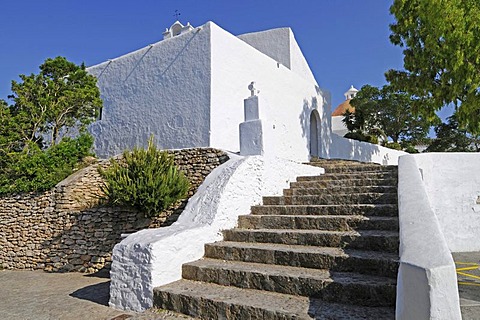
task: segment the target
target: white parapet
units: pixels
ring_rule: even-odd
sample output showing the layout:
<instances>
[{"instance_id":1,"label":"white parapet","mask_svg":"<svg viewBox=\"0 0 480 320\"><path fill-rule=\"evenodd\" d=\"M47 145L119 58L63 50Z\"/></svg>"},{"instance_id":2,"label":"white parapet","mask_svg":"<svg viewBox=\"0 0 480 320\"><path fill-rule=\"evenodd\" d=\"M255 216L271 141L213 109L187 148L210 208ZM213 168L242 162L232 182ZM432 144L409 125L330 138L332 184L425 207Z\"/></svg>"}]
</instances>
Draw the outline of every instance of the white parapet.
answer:
<instances>
[{"instance_id":1,"label":"white parapet","mask_svg":"<svg viewBox=\"0 0 480 320\"><path fill-rule=\"evenodd\" d=\"M460 320L461 316L455 265L438 220L431 206L420 171L415 160L415 156L409 155L399 158L399 179L398 192L400 235L400 263L397 286L396 319L402 320L421 319L443 319Z\"/></svg>"},{"instance_id":2,"label":"white parapet","mask_svg":"<svg viewBox=\"0 0 480 320\"><path fill-rule=\"evenodd\" d=\"M188 203L177 222L168 227L143 230L129 236L114 247L112 260L110 295L109 305L114 308L141 312L153 306L153 288L181 279L181 264L201 258L204 253L204 244L223 239L220 231L235 227L239 215L250 213L250 206L261 203L261 197L265 195L280 195L290 182L300 175L316 175L324 173L324 169L277 158L269 158L261 156L243 157L230 155L230 160L217 168L208 176Z\"/></svg>"},{"instance_id":3,"label":"white parapet","mask_svg":"<svg viewBox=\"0 0 480 320\"><path fill-rule=\"evenodd\" d=\"M341 137L334 133L331 133L330 137L321 137L320 146L321 151L320 156L329 159L341 159L354 160L364 162L370 162L385 165L398 165L398 157L408 154L405 152L388 148L378 145L360 141L345 138Z\"/></svg>"}]
</instances>

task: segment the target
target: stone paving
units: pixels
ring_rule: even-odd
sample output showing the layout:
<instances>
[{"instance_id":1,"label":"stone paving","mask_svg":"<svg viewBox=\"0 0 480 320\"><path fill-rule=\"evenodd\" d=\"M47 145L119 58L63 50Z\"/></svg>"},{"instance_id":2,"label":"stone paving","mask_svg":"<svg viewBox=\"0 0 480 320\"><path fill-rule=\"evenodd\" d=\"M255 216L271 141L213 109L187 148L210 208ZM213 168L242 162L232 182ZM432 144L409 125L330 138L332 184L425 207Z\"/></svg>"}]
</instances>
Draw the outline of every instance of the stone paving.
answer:
<instances>
[{"instance_id":1,"label":"stone paving","mask_svg":"<svg viewBox=\"0 0 480 320\"><path fill-rule=\"evenodd\" d=\"M456 264L458 284L462 316L463 320L476 320L480 319L480 252L471 252L467 253L452 253Z\"/></svg>"},{"instance_id":2,"label":"stone paving","mask_svg":"<svg viewBox=\"0 0 480 320\"><path fill-rule=\"evenodd\" d=\"M170 320L191 319L191 318L165 311L153 310L142 313L135 313L116 310L108 307L109 291L109 283L108 274L87 275L79 273L48 273L41 271L0 271L0 319L5 320L68 320L72 319L107 320L145 320L149 319L162 320Z\"/></svg>"}]
</instances>

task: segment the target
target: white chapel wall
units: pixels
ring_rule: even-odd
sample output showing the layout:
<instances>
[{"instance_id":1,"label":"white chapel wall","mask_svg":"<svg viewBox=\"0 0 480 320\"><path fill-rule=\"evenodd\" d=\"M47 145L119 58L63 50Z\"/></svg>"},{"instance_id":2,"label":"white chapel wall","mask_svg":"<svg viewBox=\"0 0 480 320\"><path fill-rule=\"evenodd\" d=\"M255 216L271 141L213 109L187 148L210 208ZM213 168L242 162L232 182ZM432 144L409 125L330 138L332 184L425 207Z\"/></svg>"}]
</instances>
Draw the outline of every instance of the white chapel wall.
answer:
<instances>
[{"instance_id":1,"label":"white chapel wall","mask_svg":"<svg viewBox=\"0 0 480 320\"><path fill-rule=\"evenodd\" d=\"M137 146L145 146L150 135L154 134L158 145L163 148L207 147L209 143L210 77L210 39L209 26L205 25L184 34L158 42L134 52L89 68L89 72L98 77L98 84L104 104L101 120L91 125L90 130L95 136L95 152L102 158L120 153L125 149Z\"/></svg>"},{"instance_id":2,"label":"white chapel wall","mask_svg":"<svg viewBox=\"0 0 480 320\"><path fill-rule=\"evenodd\" d=\"M283 28L279 28L263 31L244 34L238 36L238 38L246 42L251 46L275 60L302 77L308 81L317 84L312 72L299 46L291 29L287 27Z\"/></svg>"},{"instance_id":3,"label":"white chapel wall","mask_svg":"<svg viewBox=\"0 0 480 320\"><path fill-rule=\"evenodd\" d=\"M317 108L320 115L324 115L323 109L325 100L315 82L309 82L299 75L212 23L211 22L212 38L212 89L211 112L211 146L231 150L234 143L234 150L239 150L239 124L244 121L243 106L243 100L251 94L247 88L250 82L255 81L260 96L260 118L264 121L265 145L265 155L273 154L283 158L301 161L307 161L309 157L310 113ZM328 127L326 116L322 118L319 126Z\"/></svg>"},{"instance_id":4,"label":"white chapel wall","mask_svg":"<svg viewBox=\"0 0 480 320\"><path fill-rule=\"evenodd\" d=\"M468 252L480 250L480 242L478 238L480 227L480 154L476 153L426 153L413 156L421 173L423 181L429 200L450 250L454 252Z\"/></svg>"},{"instance_id":5,"label":"white chapel wall","mask_svg":"<svg viewBox=\"0 0 480 320\"><path fill-rule=\"evenodd\" d=\"M290 69L296 73L302 76L306 79L312 82L317 83L305 57L302 52L293 32L289 28L289 35L290 41L289 41L291 56L290 55L291 65Z\"/></svg>"}]
</instances>

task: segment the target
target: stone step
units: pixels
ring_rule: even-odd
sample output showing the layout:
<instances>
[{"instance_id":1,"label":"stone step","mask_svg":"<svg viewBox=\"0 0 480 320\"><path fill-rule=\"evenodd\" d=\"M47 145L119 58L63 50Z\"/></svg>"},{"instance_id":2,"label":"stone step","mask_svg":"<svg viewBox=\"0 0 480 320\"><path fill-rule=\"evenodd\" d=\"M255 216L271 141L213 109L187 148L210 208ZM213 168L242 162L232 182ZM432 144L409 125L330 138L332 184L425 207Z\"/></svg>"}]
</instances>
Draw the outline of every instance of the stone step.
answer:
<instances>
[{"instance_id":1,"label":"stone step","mask_svg":"<svg viewBox=\"0 0 480 320\"><path fill-rule=\"evenodd\" d=\"M392 179L397 180L397 174L392 172L354 172L352 173L326 173L321 175L307 176L300 176L295 179L299 182L304 181L340 180L359 179L365 179L369 180L378 179Z\"/></svg>"},{"instance_id":2,"label":"stone step","mask_svg":"<svg viewBox=\"0 0 480 320\"><path fill-rule=\"evenodd\" d=\"M324 168L326 173L339 173L362 172L390 172L397 173L399 169L395 166L387 166L365 165L361 166L331 165L324 165L322 166L317 166Z\"/></svg>"},{"instance_id":3,"label":"stone step","mask_svg":"<svg viewBox=\"0 0 480 320\"><path fill-rule=\"evenodd\" d=\"M344 187L367 186L397 186L397 179L347 179L345 180L316 180L296 182L291 182L290 185L291 188L321 188Z\"/></svg>"},{"instance_id":4,"label":"stone step","mask_svg":"<svg viewBox=\"0 0 480 320\"><path fill-rule=\"evenodd\" d=\"M378 164L374 164L370 162L362 162L354 160L338 159L328 159L318 158L320 159L315 159L305 164L314 165L340 165L355 166L376 165L381 166Z\"/></svg>"},{"instance_id":5,"label":"stone step","mask_svg":"<svg viewBox=\"0 0 480 320\"><path fill-rule=\"evenodd\" d=\"M362 230L387 230L398 231L398 217L389 217L379 216L367 217L359 215L326 215L324 216L318 215L244 215L239 217L238 227L246 229L305 229L322 230L341 231Z\"/></svg>"},{"instance_id":6,"label":"stone step","mask_svg":"<svg viewBox=\"0 0 480 320\"><path fill-rule=\"evenodd\" d=\"M398 217L398 204L338 204L336 205L260 205L251 207L251 214L254 215L328 215L353 215L376 216L391 216Z\"/></svg>"},{"instance_id":7,"label":"stone step","mask_svg":"<svg viewBox=\"0 0 480 320\"><path fill-rule=\"evenodd\" d=\"M246 242L267 243L274 243L294 245L314 246L325 247L335 247L349 249L355 249L373 251L381 251L394 253L398 253L399 245L399 239L398 232L394 231L364 230L358 231L339 231L317 230L281 229L232 229L224 231L224 241Z\"/></svg>"},{"instance_id":8,"label":"stone step","mask_svg":"<svg viewBox=\"0 0 480 320\"><path fill-rule=\"evenodd\" d=\"M333 272L326 270L253 263L212 259L202 259L183 265L183 279L213 283L226 286L234 286L239 288L261 290L286 294L315 297L327 301L342 303L350 303L358 305L375 306L394 306L396 293L396 279L351 273Z\"/></svg>"},{"instance_id":9,"label":"stone step","mask_svg":"<svg viewBox=\"0 0 480 320\"><path fill-rule=\"evenodd\" d=\"M317 187L299 186L297 187L293 187L289 189L284 189L283 193L284 196L305 195L317 195L330 194L365 193L397 193L397 186L340 186L325 188L327 187Z\"/></svg>"},{"instance_id":10,"label":"stone step","mask_svg":"<svg viewBox=\"0 0 480 320\"><path fill-rule=\"evenodd\" d=\"M333 271L351 272L396 278L398 269L398 254L393 253L324 247L293 245L265 243L221 241L211 244L205 244L205 257L210 258L227 260L291 266L320 269L329 269Z\"/></svg>"},{"instance_id":11,"label":"stone step","mask_svg":"<svg viewBox=\"0 0 480 320\"><path fill-rule=\"evenodd\" d=\"M250 289L245 289L229 286L223 286L215 284L185 280L180 280L161 287L154 288L154 306L158 308L167 309L189 315L193 317L205 319L225 319L229 320L240 319L275 320L346 319L358 320L363 319L394 319L394 308L384 307L366 307L329 303L318 299Z\"/></svg>"},{"instance_id":12,"label":"stone step","mask_svg":"<svg viewBox=\"0 0 480 320\"><path fill-rule=\"evenodd\" d=\"M267 196L262 198L264 205L312 205L345 204L394 204L398 201L396 193L356 193L352 194L332 194L310 195L280 196Z\"/></svg>"}]
</instances>

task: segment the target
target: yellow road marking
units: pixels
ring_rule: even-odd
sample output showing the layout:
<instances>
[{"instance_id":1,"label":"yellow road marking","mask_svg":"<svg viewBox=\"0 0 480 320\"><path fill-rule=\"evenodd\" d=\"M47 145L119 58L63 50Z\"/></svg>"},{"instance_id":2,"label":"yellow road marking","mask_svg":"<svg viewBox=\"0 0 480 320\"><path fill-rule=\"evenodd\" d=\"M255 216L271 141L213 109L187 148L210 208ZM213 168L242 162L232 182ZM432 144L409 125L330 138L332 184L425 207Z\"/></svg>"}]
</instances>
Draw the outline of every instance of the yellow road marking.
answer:
<instances>
[{"instance_id":1,"label":"yellow road marking","mask_svg":"<svg viewBox=\"0 0 480 320\"><path fill-rule=\"evenodd\" d=\"M472 275L467 273L461 272L457 272L457 274L463 275L471 278L478 279L480 280L480 277L478 276Z\"/></svg>"},{"instance_id":2,"label":"yellow road marking","mask_svg":"<svg viewBox=\"0 0 480 320\"><path fill-rule=\"evenodd\" d=\"M463 285L479 286L480 286L480 283L464 282L459 281L458 284Z\"/></svg>"},{"instance_id":3,"label":"yellow road marking","mask_svg":"<svg viewBox=\"0 0 480 320\"><path fill-rule=\"evenodd\" d=\"M479 266L474 266L472 267L466 267L460 268L456 268L456 271L463 271L474 270L479 269Z\"/></svg>"},{"instance_id":4,"label":"yellow road marking","mask_svg":"<svg viewBox=\"0 0 480 320\"><path fill-rule=\"evenodd\" d=\"M478 263L464 262L455 262L455 264L470 265L478 265Z\"/></svg>"}]
</instances>

